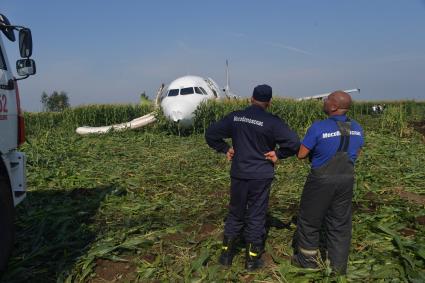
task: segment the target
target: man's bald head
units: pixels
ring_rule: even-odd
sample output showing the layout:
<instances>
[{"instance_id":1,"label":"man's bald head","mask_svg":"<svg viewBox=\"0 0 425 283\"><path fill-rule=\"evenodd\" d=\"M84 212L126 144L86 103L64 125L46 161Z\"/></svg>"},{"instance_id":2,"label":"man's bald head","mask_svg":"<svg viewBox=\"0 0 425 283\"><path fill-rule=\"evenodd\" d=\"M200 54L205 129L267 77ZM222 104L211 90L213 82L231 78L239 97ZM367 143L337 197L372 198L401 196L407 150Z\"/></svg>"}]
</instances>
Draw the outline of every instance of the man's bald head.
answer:
<instances>
[{"instance_id":1,"label":"man's bald head","mask_svg":"<svg viewBox=\"0 0 425 283\"><path fill-rule=\"evenodd\" d=\"M342 115L346 113L349 109L351 105L351 96L345 92L340 90L333 92L329 95L325 101L324 106L324 111L329 115Z\"/></svg>"}]
</instances>

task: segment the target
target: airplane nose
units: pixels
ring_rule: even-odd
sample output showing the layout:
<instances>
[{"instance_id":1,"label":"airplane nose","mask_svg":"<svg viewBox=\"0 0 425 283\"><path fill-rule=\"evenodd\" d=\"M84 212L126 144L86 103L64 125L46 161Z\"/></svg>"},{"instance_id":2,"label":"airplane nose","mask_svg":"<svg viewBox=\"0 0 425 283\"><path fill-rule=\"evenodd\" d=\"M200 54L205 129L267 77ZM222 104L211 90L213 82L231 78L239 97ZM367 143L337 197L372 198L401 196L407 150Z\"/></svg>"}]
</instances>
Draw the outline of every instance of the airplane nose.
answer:
<instances>
[{"instance_id":1,"label":"airplane nose","mask_svg":"<svg viewBox=\"0 0 425 283\"><path fill-rule=\"evenodd\" d=\"M171 113L170 118L175 122L177 122L183 119L184 115L183 115L182 111L178 110L172 110Z\"/></svg>"},{"instance_id":2,"label":"airplane nose","mask_svg":"<svg viewBox=\"0 0 425 283\"><path fill-rule=\"evenodd\" d=\"M168 97L162 101L161 107L162 107L165 116L171 121L179 123L180 126L185 127L190 126L193 122L194 112L196 108L195 103L183 96L183 97L178 96L176 97ZM185 101L185 99L188 100L189 101Z\"/></svg>"}]
</instances>

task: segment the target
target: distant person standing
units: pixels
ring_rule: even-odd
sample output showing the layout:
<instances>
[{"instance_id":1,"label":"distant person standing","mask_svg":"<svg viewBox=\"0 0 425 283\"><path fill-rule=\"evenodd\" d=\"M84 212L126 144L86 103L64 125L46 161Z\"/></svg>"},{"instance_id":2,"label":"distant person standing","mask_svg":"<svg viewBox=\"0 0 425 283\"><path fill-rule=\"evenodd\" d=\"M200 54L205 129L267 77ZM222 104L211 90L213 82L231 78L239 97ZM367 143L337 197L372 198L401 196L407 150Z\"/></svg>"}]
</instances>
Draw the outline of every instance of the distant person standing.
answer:
<instances>
[{"instance_id":1,"label":"distant person standing","mask_svg":"<svg viewBox=\"0 0 425 283\"><path fill-rule=\"evenodd\" d=\"M294 255L292 259L293 264L308 268L316 268L319 255L319 248L324 248L322 258L328 256L333 271L339 274L346 273L351 238L352 220L351 212L354 181L354 163L364 143L363 131L360 125L346 116L351 104L351 97L343 91L335 91L324 100L324 111L330 117L326 120L315 122L308 130L303 140L297 157L301 159L311 156L311 170L306 181L301 198L296 231L294 237ZM324 247L319 246L320 233L324 234Z\"/></svg>"},{"instance_id":2,"label":"distant person standing","mask_svg":"<svg viewBox=\"0 0 425 283\"><path fill-rule=\"evenodd\" d=\"M300 145L298 137L281 119L265 111L271 105L272 89L269 85L260 85L255 87L251 99L252 105L243 110L230 113L221 120L211 125L207 130L205 137L208 145L219 152L227 154L227 160L232 160L231 171L231 191L228 215L225 224L222 251L219 261L222 265L230 266L236 251L235 244L242 231L246 244L246 269L251 270L264 266L261 257L264 250L265 225L270 189L274 174L274 164L278 158L285 158L296 154ZM231 137L233 147L229 146L223 139ZM275 153L276 145L280 146Z\"/></svg>"}]
</instances>

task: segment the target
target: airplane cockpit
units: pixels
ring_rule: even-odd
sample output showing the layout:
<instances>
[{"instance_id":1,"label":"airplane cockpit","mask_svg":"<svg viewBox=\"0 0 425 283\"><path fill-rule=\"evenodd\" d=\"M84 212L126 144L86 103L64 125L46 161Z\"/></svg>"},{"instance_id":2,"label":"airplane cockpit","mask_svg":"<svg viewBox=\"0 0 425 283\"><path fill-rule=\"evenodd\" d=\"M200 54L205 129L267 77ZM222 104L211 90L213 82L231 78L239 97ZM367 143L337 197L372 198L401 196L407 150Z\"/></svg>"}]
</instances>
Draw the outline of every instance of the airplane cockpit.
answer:
<instances>
[{"instance_id":1,"label":"airplane cockpit","mask_svg":"<svg viewBox=\"0 0 425 283\"><path fill-rule=\"evenodd\" d=\"M172 96L177 96L179 93L179 89L170 89L167 96L171 97Z\"/></svg>"},{"instance_id":2,"label":"airplane cockpit","mask_svg":"<svg viewBox=\"0 0 425 283\"><path fill-rule=\"evenodd\" d=\"M182 95L198 94L203 95L208 95L206 91L203 87L199 86L200 87L197 86L193 87L187 87L179 89L171 89L169 90L167 95L168 97Z\"/></svg>"}]
</instances>

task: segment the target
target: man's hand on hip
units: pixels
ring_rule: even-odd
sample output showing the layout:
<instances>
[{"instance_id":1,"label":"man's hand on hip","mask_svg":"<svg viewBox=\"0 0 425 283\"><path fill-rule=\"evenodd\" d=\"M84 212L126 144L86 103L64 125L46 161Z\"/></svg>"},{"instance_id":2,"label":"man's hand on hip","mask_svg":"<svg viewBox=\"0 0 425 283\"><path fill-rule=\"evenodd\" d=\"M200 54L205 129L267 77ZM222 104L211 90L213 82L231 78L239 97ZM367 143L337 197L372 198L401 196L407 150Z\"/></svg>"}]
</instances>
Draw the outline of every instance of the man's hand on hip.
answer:
<instances>
[{"instance_id":1,"label":"man's hand on hip","mask_svg":"<svg viewBox=\"0 0 425 283\"><path fill-rule=\"evenodd\" d=\"M229 148L226 154L226 157L228 161L231 161L232 160L234 155L234 150L232 146L231 148Z\"/></svg>"},{"instance_id":2,"label":"man's hand on hip","mask_svg":"<svg viewBox=\"0 0 425 283\"><path fill-rule=\"evenodd\" d=\"M275 151L271 151L264 154L264 155L266 159L271 161L274 165L276 163L278 159Z\"/></svg>"}]
</instances>

